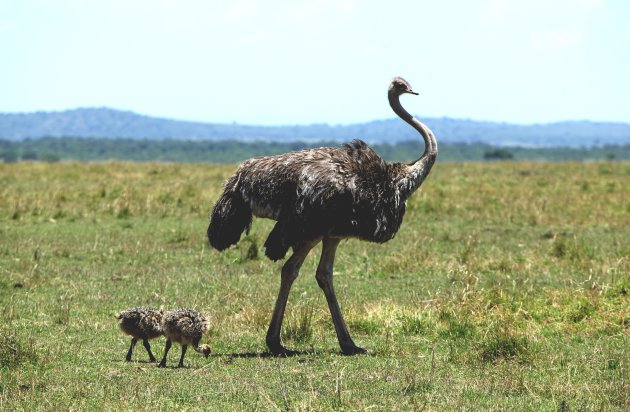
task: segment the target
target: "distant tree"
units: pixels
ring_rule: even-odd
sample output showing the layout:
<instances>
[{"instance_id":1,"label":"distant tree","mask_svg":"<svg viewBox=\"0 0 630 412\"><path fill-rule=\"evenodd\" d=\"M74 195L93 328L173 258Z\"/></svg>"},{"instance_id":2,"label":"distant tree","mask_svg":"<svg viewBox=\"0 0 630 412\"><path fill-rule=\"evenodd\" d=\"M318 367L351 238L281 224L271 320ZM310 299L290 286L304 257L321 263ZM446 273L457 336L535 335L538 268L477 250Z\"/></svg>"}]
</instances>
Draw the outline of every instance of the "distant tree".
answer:
<instances>
[{"instance_id":1,"label":"distant tree","mask_svg":"<svg viewBox=\"0 0 630 412\"><path fill-rule=\"evenodd\" d=\"M18 158L18 155L16 151L12 150L8 150L0 152L0 159L5 163L12 163L17 162Z\"/></svg>"},{"instance_id":2,"label":"distant tree","mask_svg":"<svg viewBox=\"0 0 630 412\"><path fill-rule=\"evenodd\" d=\"M489 160L512 160L514 157L513 153L506 149L500 148L495 149L487 150L484 154L484 159Z\"/></svg>"},{"instance_id":3,"label":"distant tree","mask_svg":"<svg viewBox=\"0 0 630 412\"><path fill-rule=\"evenodd\" d=\"M50 163L55 163L59 161L60 161L60 157L57 155L53 153L48 152L41 155L40 158L43 161Z\"/></svg>"},{"instance_id":4,"label":"distant tree","mask_svg":"<svg viewBox=\"0 0 630 412\"><path fill-rule=\"evenodd\" d=\"M21 159L54 162L61 160L98 161L107 160L236 163L255 156L270 155L311 147L338 146L339 143L331 141L291 141L281 142L261 141L243 142L234 140L228 141L196 140L148 140L68 137L51 137L38 139L25 139L21 141L11 141L0 139L0 162L15 162ZM498 147L476 142L474 143L444 143L440 145L440 161L456 162L460 161L524 160L547 161L589 160L630 161L630 144L586 147ZM373 149L387 161L409 162L415 160L423 150L423 144L417 139L413 141L376 144L372 145Z\"/></svg>"},{"instance_id":5,"label":"distant tree","mask_svg":"<svg viewBox=\"0 0 630 412\"><path fill-rule=\"evenodd\" d=\"M37 152L33 150L27 150L22 153L21 159L29 161L30 160L37 160L38 158Z\"/></svg>"}]
</instances>

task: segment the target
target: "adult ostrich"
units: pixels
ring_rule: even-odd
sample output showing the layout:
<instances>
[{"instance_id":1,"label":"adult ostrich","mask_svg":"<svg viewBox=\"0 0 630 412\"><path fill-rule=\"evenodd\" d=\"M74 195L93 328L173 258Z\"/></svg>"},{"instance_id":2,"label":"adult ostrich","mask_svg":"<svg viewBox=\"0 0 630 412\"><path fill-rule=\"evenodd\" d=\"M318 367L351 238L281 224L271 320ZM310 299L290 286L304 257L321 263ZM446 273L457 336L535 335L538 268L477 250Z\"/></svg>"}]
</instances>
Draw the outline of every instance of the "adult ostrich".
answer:
<instances>
[{"instance_id":1,"label":"adult ostrich","mask_svg":"<svg viewBox=\"0 0 630 412\"><path fill-rule=\"evenodd\" d=\"M399 98L404 93L417 94L404 79L397 77L391 81L388 92L389 103L395 113L419 132L424 140L425 148L420 158L411 164L387 163L363 141L355 140L340 147L329 147L310 149L279 155L254 158L244 162L227 181L223 192L214 207L207 233L210 244L220 252L238 242L243 231L250 230L252 215L277 220L265 243L266 255L274 261L284 258L290 247L294 252L282 267L280 289L266 337L266 343L272 354L285 355L292 353L281 344L280 331L290 289L307 255L313 247L322 242L322 253L316 272L316 279L327 300L342 353L348 355L366 353L366 350L355 345L349 333L341 312L333 286L333 267L336 250L342 238L354 238L381 243L392 239L401 225L407 200L428 175L437 157L437 142L430 129L412 116L400 105Z\"/></svg>"}]
</instances>

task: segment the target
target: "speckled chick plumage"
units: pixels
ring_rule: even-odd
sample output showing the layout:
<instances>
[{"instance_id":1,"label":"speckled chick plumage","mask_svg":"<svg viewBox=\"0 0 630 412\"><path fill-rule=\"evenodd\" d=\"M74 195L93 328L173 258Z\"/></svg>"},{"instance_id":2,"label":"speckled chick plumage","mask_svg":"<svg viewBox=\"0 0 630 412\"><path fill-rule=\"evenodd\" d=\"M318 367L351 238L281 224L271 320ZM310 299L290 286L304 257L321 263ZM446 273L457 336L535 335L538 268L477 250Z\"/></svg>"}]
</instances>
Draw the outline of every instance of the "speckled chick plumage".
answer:
<instances>
[{"instance_id":1,"label":"speckled chick plumage","mask_svg":"<svg viewBox=\"0 0 630 412\"><path fill-rule=\"evenodd\" d=\"M183 362L188 345L192 345L195 351L208 357L211 351L210 346L206 344L200 346L199 344L204 334L209 330L209 321L207 316L195 310L187 308L180 308L166 313L162 321L162 329L164 334L167 339L163 357L158 367L166 367L167 356L171 347L172 341L180 343L182 349L178 367L184 366Z\"/></svg>"},{"instance_id":2,"label":"speckled chick plumage","mask_svg":"<svg viewBox=\"0 0 630 412\"><path fill-rule=\"evenodd\" d=\"M162 326L163 310L147 307L136 307L124 310L115 315L121 330L125 333L137 339L151 339L156 338L162 335Z\"/></svg>"},{"instance_id":3,"label":"speckled chick plumage","mask_svg":"<svg viewBox=\"0 0 630 412\"><path fill-rule=\"evenodd\" d=\"M162 329L165 336L172 341L177 342L183 345L191 345L197 348L204 334L208 331L210 323L206 315L189 308L180 308L166 313L163 318L162 323Z\"/></svg>"},{"instance_id":4,"label":"speckled chick plumage","mask_svg":"<svg viewBox=\"0 0 630 412\"><path fill-rule=\"evenodd\" d=\"M163 310L146 307L136 307L131 309L123 310L115 315L121 330L132 338L130 347L126 356L126 361L131 361L133 350L138 340L142 340L144 346L149 356L150 362L155 362L156 360L150 348L149 339L157 338L162 335L162 326Z\"/></svg>"}]
</instances>

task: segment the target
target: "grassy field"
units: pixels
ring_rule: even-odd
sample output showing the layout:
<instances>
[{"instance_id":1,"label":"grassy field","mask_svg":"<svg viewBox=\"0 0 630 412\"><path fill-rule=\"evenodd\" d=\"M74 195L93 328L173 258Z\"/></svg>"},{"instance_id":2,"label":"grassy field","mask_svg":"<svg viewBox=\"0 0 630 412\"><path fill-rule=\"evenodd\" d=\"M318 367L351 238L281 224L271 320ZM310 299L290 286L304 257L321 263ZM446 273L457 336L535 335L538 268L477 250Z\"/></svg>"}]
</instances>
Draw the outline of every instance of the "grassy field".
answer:
<instances>
[{"instance_id":1,"label":"grassy field","mask_svg":"<svg viewBox=\"0 0 630 412\"><path fill-rule=\"evenodd\" d=\"M7 410L146 410L437 410L628 410L630 406L630 163L553 163L438 164L421 189L410 201L404 223L396 238L382 246L351 240L340 244L334 282L355 343L371 350L369 356L341 357L326 304L314 280L317 252L309 256L290 296L283 336L286 346L305 352L293 358L267 357L264 337L279 284L279 264L264 259L261 246L273 222L256 220L251 235L223 254L209 249L204 238L209 212L233 166L111 163L69 164L18 163L0 165L0 363L0 409ZM132 363L123 362L130 341L117 329L114 312L137 304L168 308L191 306L208 312L213 322L207 341L214 349L208 360L189 350L185 368L158 369L147 361L146 351L138 344ZM162 355L164 338L151 341L158 360ZM168 363L175 366L180 350L175 345Z\"/></svg>"}]
</instances>

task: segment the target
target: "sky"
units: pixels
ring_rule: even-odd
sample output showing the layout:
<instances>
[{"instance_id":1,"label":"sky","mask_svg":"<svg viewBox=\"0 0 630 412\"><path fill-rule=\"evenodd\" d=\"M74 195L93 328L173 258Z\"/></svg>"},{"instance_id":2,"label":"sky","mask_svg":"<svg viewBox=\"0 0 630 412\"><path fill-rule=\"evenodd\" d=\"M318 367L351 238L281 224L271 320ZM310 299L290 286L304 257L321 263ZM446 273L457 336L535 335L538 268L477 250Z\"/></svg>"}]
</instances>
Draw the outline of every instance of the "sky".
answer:
<instances>
[{"instance_id":1,"label":"sky","mask_svg":"<svg viewBox=\"0 0 630 412\"><path fill-rule=\"evenodd\" d=\"M399 75L407 79L421 95L402 97L403 106L420 117L445 117L527 124L574 120L630 122L630 2L625 0L389 0L176 0L54 0L0 0L0 112L56 111L84 107L108 107L161 117L209 122L272 125L325 123L346 124L394 117L385 97L390 78Z\"/></svg>"}]
</instances>

